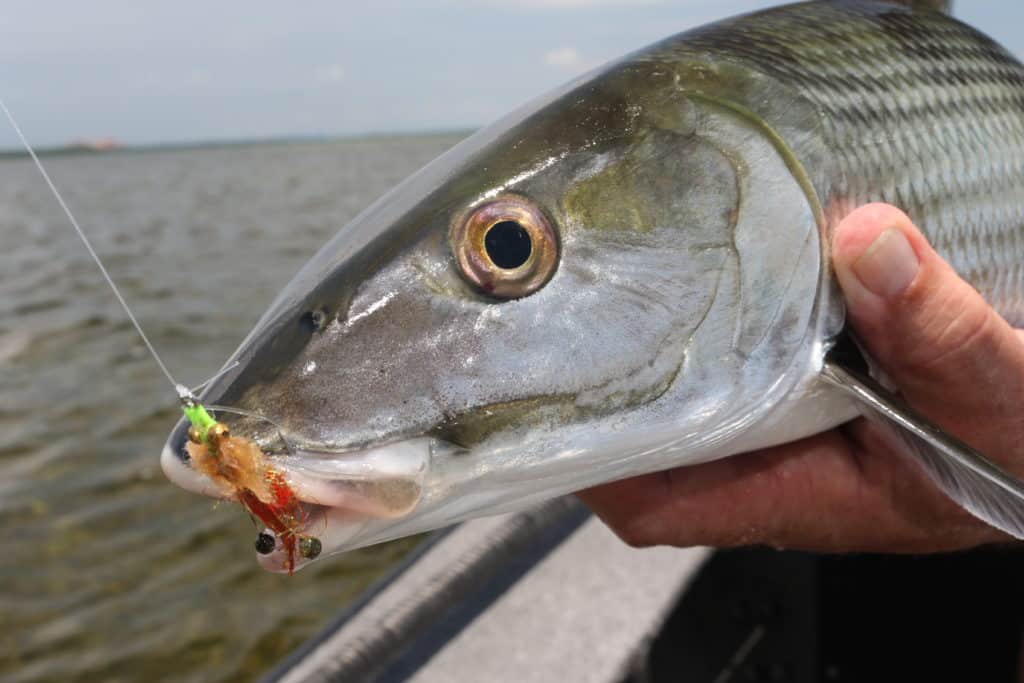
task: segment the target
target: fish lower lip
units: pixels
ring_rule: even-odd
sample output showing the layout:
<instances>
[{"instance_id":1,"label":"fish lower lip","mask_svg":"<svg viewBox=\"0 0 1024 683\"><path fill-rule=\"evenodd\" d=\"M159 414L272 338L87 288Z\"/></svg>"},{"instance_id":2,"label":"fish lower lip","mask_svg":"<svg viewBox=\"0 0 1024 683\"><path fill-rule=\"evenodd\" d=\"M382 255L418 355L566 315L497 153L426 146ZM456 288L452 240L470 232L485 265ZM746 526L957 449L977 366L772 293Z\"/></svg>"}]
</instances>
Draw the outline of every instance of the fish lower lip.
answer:
<instances>
[{"instance_id":1,"label":"fish lower lip","mask_svg":"<svg viewBox=\"0 0 1024 683\"><path fill-rule=\"evenodd\" d=\"M337 453L300 448L290 455L274 459L274 466L281 469L300 500L331 508L336 508L380 518L398 517L408 513L417 503L421 495L423 482L429 469L433 440L428 438L416 438L358 451Z\"/></svg>"},{"instance_id":2,"label":"fish lower lip","mask_svg":"<svg viewBox=\"0 0 1024 683\"><path fill-rule=\"evenodd\" d=\"M341 547L362 531L368 522L375 519L394 519L412 512L421 499L424 479L428 474L434 439L418 438L354 452L342 453L297 448L290 456L274 458L274 466L283 472L290 486L301 501L306 514L298 534L318 539L326 555ZM290 565L286 550L279 542L272 553L257 556L259 562L265 570L281 573ZM295 557L295 569L300 568L311 562L311 558Z\"/></svg>"},{"instance_id":3,"label":"fish lower lip","mask_svg":"<svg viewBox=\"0 0 1024 683\"><path fill-rule=\"evenodd\" d=\"M342 509L346 512L381 518L399 517L410 511L419 500L423 482L429 468L433 439L415 438L356 451L336 452L308 447L298 448L290 455L271 457L271 465L281 472L300 500L321 507ZM161 465L167 477L178 486L195 493L221 499L234 498L234 492L218 486L215 482L191 467L180 452L183 447L173 436L164 446L161 456Z\"/></svg>"},{"instance_id":4,"label":"fish lower lip","mask_svg":"<svg viewBox=\"0 0 1024 683\"><path fill-rule=\"evenodd\" d=\"M267 456L268 464L283 477L301 504L303 515L297 534L314 538L321 542L322 554L328 555L345 545L372 521L400 518L414 511L421 499L435 449L445 450L447 445L434 438L419 437L359 450L337 452L297 443L290 454ZM172 482L189 491L221 499L237 500L239 492L223 486L191 467L184 453L186 435L183 430L176 430L162 449L161 467ZM286 571L291 564L282 545L279 541L276 548L267 555L257 554L261 566L270 571ZM296 570L315 559L295 556L294 561Z\"/></svg>"},{"instance_id":5,"label":"fish lower lip","mask_svg":"<svg viewBox=\"0 0 1024 683\"><path fill-rule=\"evenodd\" d=\"M184 489L191 492L219 499L230 498L229 492L221 490L212 480L188 465L187 461L182 453L183 444L176 444L172 434L172 438L165 443L161 452L160 463L165 475L171 482Z\"/></svg>"}]
</instances>

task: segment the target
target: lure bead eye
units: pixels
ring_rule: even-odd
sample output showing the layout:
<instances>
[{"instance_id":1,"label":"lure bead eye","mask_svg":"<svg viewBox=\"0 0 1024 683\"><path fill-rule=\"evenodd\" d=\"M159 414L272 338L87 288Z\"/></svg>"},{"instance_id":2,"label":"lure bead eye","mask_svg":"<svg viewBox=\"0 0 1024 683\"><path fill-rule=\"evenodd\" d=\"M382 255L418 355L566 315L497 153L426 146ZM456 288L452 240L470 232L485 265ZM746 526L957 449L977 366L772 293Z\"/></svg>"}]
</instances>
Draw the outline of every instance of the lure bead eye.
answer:
<instances>
[{"instance_id":1,"label":"lure bead eye","mask_svg":"<svg viewBox=\"0 0 1024 683\"><path fill-rule=\"evenodd\" d=\"M258 535L254 544L257 553L264 555L271 553L275 549L276 543L275 538L271 535L261 531Z\"/></svg>"},{"instance_id":2,"label":"lure bead eye","mask_svg":"<svg viewBox=\"0 0 1024 683\"><path fill-rule=\"evenodd\" d=\"M494 298L507 300L525 297L539 290L552 276L556 270L559 256L559 239L549 220L534 203L519 195L503 195L475 207L456 219L450 232L450 243L463 277L483 293Z\"/></svg>"},{"instance_id":3,"label":"lure bead eye","mask_svg":"<svg viewBox=\"0 0 1024 683\"><path fill-rule=\"evenodd\" d=\"M211 426L210 427L207 433L207 441L216 449L223 440L230 438L230 432L227 426L218 422Z\"/></svg>"},{"instance_id":4,"label":"lure bead eye","mask_svg":"<svg viewBox=\"0 0 1024 683\"><path fill-rule=\"evenodd\" d=\"M299 551L302 556L307 559L313 559L320 555L322 549L322 545L320 540L314 537L303 536L299 540Z\"/></svg>"}]
</instances>

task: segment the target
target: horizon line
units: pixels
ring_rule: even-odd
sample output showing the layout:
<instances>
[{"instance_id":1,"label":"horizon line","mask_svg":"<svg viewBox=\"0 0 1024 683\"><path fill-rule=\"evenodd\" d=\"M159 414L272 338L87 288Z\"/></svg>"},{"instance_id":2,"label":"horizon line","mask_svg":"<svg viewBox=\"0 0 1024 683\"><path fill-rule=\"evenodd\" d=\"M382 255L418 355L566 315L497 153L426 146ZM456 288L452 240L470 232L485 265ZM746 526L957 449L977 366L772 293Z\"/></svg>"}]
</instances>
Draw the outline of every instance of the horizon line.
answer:
<instances>
[{"instance_id":1,"label":"horizon line","mask_svg":"<svg viewBox=\"0 0 1024 683\"><path fill-rule=\"evenodd\" d=\"M358 133L290 133L260 136L232 138L200 138L192 140L121 143L112 137L81 138L60 144L33 147L38 155L78 155L107 154L187 149L227 147L262 144L281 144L309 142L348 141L394 137L438 136L447 135L468 135L480 126L455 126L442 128L383 130ZM0 159L7 159L30 156L23 147L0 148Z\"/></svg>"}]
</instances>

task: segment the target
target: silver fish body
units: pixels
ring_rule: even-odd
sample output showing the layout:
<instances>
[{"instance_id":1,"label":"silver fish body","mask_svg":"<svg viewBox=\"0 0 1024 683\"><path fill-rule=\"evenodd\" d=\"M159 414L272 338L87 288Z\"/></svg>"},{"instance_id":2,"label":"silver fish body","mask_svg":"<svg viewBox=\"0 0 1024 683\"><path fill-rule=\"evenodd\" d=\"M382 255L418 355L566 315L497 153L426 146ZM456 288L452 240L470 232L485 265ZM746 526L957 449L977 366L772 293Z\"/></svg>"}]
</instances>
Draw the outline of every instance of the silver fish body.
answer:
<instances>
[{"instance_id":1,"label":"silver fish body","mask_svg":"<svg viewBox=\"0 0 1024 683\"><path fill-rule=\"evenodd\" d=\"M767 105L747 96L742 102L769 124L782 128L794 120L791 112L772 110L799 100L813 107L819 128L810 140L787 134L787 143L808 172L826 215L826 232L854 207L873 201L885 201L903 208L925 232L938 251L1014 325L1024 324L1024 185L1024 72L1015 57L971 28L938 13L896 11L882 3L804 3L780 12L771 11L715 25L688 37L685 49L726 50L732 60L795 91Z\"/></svg>"},{"instance_id":2,"label":"silver fish body","mask_svg":"<svg viewBox=\"0 0 1024 683\"><path fill-rule=\"evenodd\" d=\"M234 430L260 438L312 512L307 526L322 539L325 555L482 515L517 509L550 497L619 478L724 457L825 430L858 414L853 401L820 378L826 342L843 328L843 311L827 262L829 232L854 206L884 200L906 209L940 251L1012 323L1024 323L1024 69L1010 54L979 33L940 13L871 2L809 2L739 17L671 38L593 72L475 134L374 204L323 248L282 293L233 357L240 364L208 389L203 399L260 414L265 420L224 414ZM503 301L468 277L456 252L481 246L453 243L468 214L500 202L529 204L557 234L557 269L530 295ZM217 495L182 456L186 426L178 425L161 457L169 477L187 489ZM281 568L280 556L262 558L267 568Z\"/></svg>"}]
</instances>

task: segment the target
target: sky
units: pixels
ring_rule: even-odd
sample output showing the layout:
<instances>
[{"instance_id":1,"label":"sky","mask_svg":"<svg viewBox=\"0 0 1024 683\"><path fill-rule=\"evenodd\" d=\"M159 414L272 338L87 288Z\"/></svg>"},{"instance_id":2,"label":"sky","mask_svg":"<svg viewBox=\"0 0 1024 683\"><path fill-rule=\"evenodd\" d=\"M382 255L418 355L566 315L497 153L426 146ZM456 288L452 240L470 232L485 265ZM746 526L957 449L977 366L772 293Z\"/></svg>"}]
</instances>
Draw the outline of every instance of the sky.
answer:
<instances>
[{"instance_id":1,"label":"sky","mask_svg":"<svg viewBox=\"0 0 1024 683\"><path fill-rule=\"evenodd\" d=\"M80 139L112 137L130 145L286 136L335 135L475 128L592 67L664 37L716 19L777 4L760 0L313 0L300 2L180 0L159 3L130 0L5 0L0 7L0 93L34 145L51 147ZM956 15L995 37L1019 56L1024 54L1024 3L999 0L960 0ZM0 150L18 146L6 124L0 126Z\"/></svg>"}]
</instances>

